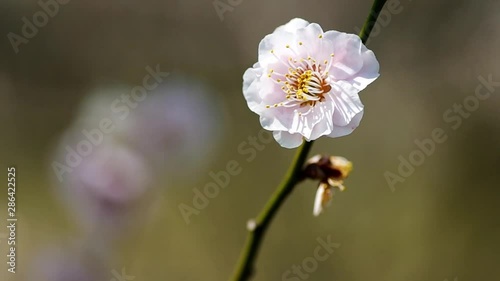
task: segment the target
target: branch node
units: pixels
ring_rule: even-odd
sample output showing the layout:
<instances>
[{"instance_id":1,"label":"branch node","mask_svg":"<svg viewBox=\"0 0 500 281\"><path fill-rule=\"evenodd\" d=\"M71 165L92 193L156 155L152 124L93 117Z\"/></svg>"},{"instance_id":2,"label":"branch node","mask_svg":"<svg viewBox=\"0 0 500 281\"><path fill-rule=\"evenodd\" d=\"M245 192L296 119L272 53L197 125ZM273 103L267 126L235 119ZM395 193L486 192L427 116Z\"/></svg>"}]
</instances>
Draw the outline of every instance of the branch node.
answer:
<instances>
[{"instance_id":1,"label":"branch node","mask_svg":"<svg viewBox=\"0 0 500 281\"><path fill-rule=\"evenodd\" d=\"M247 221L247 225L246 226L248 231L253 232L257 227L257 223L255 219L251 219Z\"/></svg>"}]
</instances>

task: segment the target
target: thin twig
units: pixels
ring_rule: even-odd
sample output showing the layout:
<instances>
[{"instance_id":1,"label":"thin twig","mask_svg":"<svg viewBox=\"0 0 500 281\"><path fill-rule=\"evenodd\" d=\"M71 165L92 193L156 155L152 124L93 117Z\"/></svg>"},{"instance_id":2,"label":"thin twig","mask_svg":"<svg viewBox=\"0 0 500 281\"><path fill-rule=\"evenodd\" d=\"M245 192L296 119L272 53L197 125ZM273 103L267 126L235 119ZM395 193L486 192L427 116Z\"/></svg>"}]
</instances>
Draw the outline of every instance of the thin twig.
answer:
<instances>
[{"instance_id":1,"label":"thin twig","mask_svg":"<svg viewBox=\"0 0 500 281\"><path fill-rule=\"evenodd\" d=\"M249 234L245 246L242 251L240 258L233 276L231 280L236 281L242 281L249 280L253 274L255 261L262 241L268 227L275 215L286 199L290 195L299 179L300 173L305 162L308 154L313 144L313 141L309 142L305 141L298 150L294 159L287 173L279 186L256 219L249 224ZM378 16L386 0L375 0L373 4L369 15L359 35L364 44L367 40L374 26Z\"/></svg>"}]
</instances>

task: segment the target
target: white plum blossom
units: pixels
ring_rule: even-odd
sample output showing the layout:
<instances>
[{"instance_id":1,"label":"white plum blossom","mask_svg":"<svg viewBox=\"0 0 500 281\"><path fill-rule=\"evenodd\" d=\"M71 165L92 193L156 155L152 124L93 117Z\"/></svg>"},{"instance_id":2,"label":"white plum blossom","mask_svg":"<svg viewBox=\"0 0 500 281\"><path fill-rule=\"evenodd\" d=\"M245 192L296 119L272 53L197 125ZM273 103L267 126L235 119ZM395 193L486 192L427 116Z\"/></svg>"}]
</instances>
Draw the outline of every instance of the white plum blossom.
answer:
<instances>
[{"instance_id":1,"label":"white plum blossom","mask_svg":"<svg viewBox=\"0 0 500 281\"><path fill-rule=\"evenodd\" d=\"M246 71L243 77L243 93L250 109L260 116L260 123L266 130L273 131L274 138L282 147L295 148L302 144L303 140L312 141L322 136L337 137L348 135L358 126L363 115L363 105L357 94L379 76L379 64L373 52L368 50L357 35L333 31L324 32L319 25L297 18L284 25L279 27L260 42L258 53L258 62Z\"/></svg>"}]
</instances>

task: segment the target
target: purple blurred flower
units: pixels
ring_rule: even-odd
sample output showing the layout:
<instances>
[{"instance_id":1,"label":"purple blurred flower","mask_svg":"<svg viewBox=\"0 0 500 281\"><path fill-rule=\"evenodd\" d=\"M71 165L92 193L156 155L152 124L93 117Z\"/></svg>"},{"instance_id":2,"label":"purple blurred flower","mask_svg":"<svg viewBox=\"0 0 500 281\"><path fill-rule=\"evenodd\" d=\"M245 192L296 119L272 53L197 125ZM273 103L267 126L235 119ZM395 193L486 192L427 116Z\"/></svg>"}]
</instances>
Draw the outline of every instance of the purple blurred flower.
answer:
<instances>
[{"instance_id":1,"label":"purple blurred flower","mask_svg":"<svg viewBox=\"0 0 500 281\"><path fill-rule=\"evenodd\" d=\"M145 195L152 185L152 178L149 164L141 154L126 146L113 141L106 141L94 148L93 152L83 158L80 164L73 168L62 185L62 193L65 203L76 213L77 217L87 230L115 233L133 222L131 218L142 205Z\"/></svg>"},{"instance_id":2,"label":"purple blurred flower","mask_svg":"<svg viewBox=\"0 0 500 281\"><path fill-rule=\"evenodd\" d=\"M28 274L27 280L32 281L82 281L105 280L107 275L106 273L104 261L97 256L89 255L84 248L64 247L58 246L42 251L34 260L33 266Z\"/></svg>"},{"instance_id":3,"label":"purple blurred flower","mask_svg":"<svg viewBox=\"0 0 500 281\"><path fill-rule=\"evenodd\" d=\"M134 117L128 124L126 139L141 151L159 167L161 172L167 172L171 175L187 174L192 175L203 164L210 152L212 152L223 128L221 105L216 102L216 98L204 84L199 81L185 78L171 77L151 93L133 113Z\"/></svg>"}]
</instances>

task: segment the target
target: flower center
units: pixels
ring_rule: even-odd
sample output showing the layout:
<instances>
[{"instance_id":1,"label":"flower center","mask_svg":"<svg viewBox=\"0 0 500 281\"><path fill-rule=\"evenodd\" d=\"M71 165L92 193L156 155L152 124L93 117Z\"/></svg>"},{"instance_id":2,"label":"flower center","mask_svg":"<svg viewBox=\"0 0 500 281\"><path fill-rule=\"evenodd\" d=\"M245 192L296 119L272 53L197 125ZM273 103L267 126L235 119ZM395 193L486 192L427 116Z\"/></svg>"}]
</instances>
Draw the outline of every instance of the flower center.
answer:
<instances>
[{"instance_id":1,"label":"flower center","mask_svg":"<svg viewBox=\"0 0 500 281\"><path fill-rule=\"evenodd\" d=\"M268 77L273 79L281 88L285 94L286 100L282 102L272 105L266 105L267 108L280 106L287 107L292 107L296 106L301 107L308 106L313 107L317 103L325 100L324 95L328 93L332 88L329 82L328 71L324 71L331 66L334 54L331 54L331 59L320 63L311 57L295 59L290 57L285 61L276 56L280 62L284 63L288 68L288 72L285 74L278 73L271 69L269 71Z\"/></svg>"},{"instance_id":2,"label":"flower center","mask_svg":"<svg viewBox=\"0 0 500 281\"><path fill-rule=\"evenodd\" d=\"M311 68L300 66L294 69L290 68L288 73L284 76L287 78L284 90L286 94L286 98L289 100L301 101L301 106L310 105L314 105L316 102L324 100L324 94L329 92L331 90L331 86L326 81L327 77L321 72L321 66L316 66L316 64L312 64Z\"/></svg>"}]
</instances>

